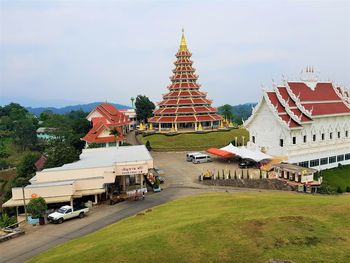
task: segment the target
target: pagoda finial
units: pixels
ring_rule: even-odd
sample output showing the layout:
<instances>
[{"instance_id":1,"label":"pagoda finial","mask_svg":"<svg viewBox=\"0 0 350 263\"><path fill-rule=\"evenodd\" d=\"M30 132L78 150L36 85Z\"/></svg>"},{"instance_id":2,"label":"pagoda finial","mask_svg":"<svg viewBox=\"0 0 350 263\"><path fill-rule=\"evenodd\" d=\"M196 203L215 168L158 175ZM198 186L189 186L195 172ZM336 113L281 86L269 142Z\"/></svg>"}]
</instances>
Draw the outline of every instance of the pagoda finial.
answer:
<instances>
[{"instance_id":1,"label":"pagoda finial","mask_svg":"<svg viewBox=\"0 0 350 263\"><path fill-rule=\"evenodd\" d=\"M187 46L184 34L184 28L182 28L182 36L180 45L180 49L178 50L183 51L187 51Z\"/></svg>"}]
</instances>

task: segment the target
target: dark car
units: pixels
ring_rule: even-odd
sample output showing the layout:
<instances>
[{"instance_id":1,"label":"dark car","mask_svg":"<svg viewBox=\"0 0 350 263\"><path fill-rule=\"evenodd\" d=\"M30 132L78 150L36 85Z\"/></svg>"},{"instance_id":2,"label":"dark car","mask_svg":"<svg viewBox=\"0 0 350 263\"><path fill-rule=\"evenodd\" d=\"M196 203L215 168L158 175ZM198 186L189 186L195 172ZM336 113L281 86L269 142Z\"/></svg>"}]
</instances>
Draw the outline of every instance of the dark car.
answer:
<instances>
[{"instance_id":1,"label":"dark car","mask_svg":"<svg viewBox=\"0 0 350 263\"><path fill-rule=\"evenodd\" d=\"M251 168L256 166L257 164L256 162L248 160L245 160L239 163L239 168Z\"/></svg>"},{"instance_id":2,"label":"dark car","mask_svg":"<svg viewBox=\"0 0 350 263\"><path fill-rule=\"evenodd\" d=\"M165 182L165 178L161 176L160 177L159 175L155 177L158 179L159 179L159 181L161 184Z\"/></svg>"}]
</instances>

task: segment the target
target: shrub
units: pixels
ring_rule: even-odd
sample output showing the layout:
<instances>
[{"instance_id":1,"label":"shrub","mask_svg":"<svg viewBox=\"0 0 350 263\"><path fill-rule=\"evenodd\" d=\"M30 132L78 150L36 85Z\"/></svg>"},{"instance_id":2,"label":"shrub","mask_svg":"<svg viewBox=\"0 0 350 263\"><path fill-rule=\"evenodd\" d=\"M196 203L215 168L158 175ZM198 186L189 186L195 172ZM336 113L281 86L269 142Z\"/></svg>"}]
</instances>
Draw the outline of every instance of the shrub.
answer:
<instances>
[{"instance_id":1,"label":"shrub","mask_svg":"<svg viewBox=\"0 0 350 263\"><path fill-rule=\"evenodd\" d=\"M5 213L3 213L0 218L0 228L4 228L14 224L16 223L16 219L15 217L11 217L9 216Z\"/></svg>"},{"instance_id":2,"label":"shrub","mask_svg":"<svg viewBox=\"0 0 350 263\"><path fill-rule=\"evenodd\" d=\"M30 200L27 206L27 212L31 214L33 218L38 218L43 217L47 209L47 205L45 200L41 197L39 197Z\"/></svg>"},{"instance_id":3,"label":"shrub","mask_svg":"<svg viewBox=\"0 0 350 263\"><path fill-rule=\"evenodd\" d=\"M346 188L346 192L350 192L350 186L347 186Z\"/></svg>"},{"instance_id":4,"label":"shrub","mask_svg":"<svg viewBox=\"0 0 350 263\"><path fill-rule=\"evenodd\" d=\"M343 193L343 191L340 186L338 186L336 192L339 193Z\"/></svg>"},{"instance_id":5,"label":"shrub","mask_svg":"<svg viewBox=\"0 0 350 263\"><path fill-rule=\"evenodd\" d=\"M153 150L152 149L151 145L148 139L146 143L146 147L148 150L149 151Z\"/></svg>"},{"instance_id":6,"label":"shrub","mask_svg":"<svg viewBox=\"0 0 350 263\"><path fill-rule=\"evenodd\" d=\"M4 159L0 159L0 170L3 169L5 169L9 167L9 165L8 161Z\"/></svg>"}]
</instances>

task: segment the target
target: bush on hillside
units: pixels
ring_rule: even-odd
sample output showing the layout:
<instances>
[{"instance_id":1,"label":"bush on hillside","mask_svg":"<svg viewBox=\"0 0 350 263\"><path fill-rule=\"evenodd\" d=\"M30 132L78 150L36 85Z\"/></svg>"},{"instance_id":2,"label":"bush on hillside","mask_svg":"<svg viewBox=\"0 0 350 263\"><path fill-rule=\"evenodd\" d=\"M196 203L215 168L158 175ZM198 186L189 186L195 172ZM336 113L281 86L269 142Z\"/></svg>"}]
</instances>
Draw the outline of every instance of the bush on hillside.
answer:
<instances>
[{"instance_id":1,"label":"bush on hillside","mask_svg":"<svg viewBox=\"0 0 350 263\"><path fill-rule=\"evenodd\" d=\"M339 193L343 193L343 191L341 187L339 186L338 185L336 192Z\"/></svg>"},{"instance_id":2,"label":"bush on hillside","mask_svg":"<svg viewBox=\"0 0 350 263\"><path fill-rule=\"evenodd\" d=\"M346 188L346 192L350 192L350 186L347 186Z\"/></svg>"},{"instance_id":3,"label":"bush on hillside","mask_svg":"<svg viewBox=\"0 0 350 263\"><path fill-rule=\"evenodd\" d=\"M16 223L16 219L15 217L11 217L7 215L9 214L3 213L0 217L0 228L5 228L12 225Z\"/></svg>"}]
</instances>

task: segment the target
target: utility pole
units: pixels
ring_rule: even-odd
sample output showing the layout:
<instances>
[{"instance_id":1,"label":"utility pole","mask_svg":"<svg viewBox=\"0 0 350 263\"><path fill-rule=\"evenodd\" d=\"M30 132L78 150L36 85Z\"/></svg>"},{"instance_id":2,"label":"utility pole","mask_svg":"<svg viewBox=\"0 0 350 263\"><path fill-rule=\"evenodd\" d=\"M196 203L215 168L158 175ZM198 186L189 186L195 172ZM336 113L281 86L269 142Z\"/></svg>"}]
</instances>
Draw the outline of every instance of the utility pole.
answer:
<instances>
[{"instance_id":1,"label":"utility pole","mask_svg":"<svg viewBox=\"0 0 350 263\"><path fill-rule=\"evenodd\" d=\"M26 222L28 222L27 211L26 203L25 198L24 186L22 186L22 191L23 201L25 213L25 218Z\"/></svg>"}]
</instances>

